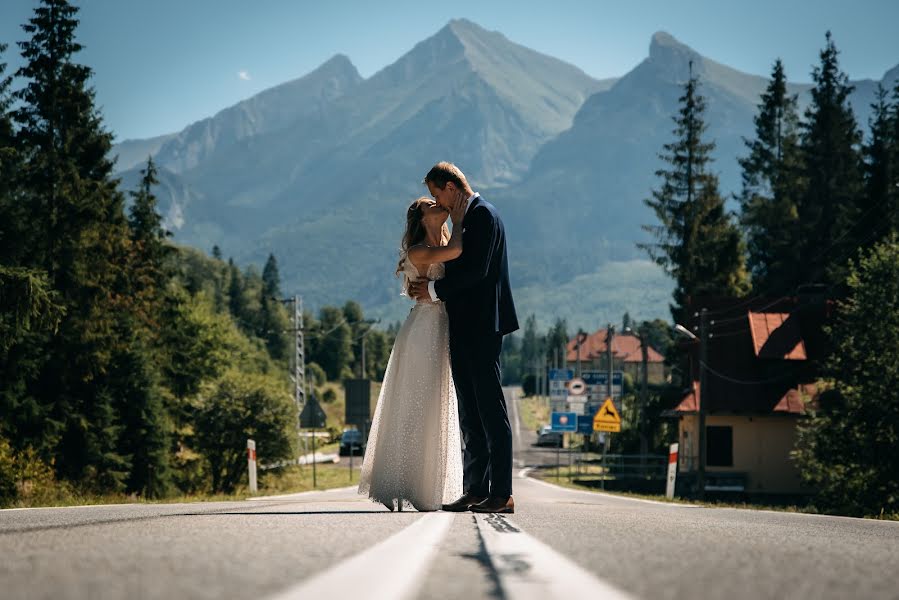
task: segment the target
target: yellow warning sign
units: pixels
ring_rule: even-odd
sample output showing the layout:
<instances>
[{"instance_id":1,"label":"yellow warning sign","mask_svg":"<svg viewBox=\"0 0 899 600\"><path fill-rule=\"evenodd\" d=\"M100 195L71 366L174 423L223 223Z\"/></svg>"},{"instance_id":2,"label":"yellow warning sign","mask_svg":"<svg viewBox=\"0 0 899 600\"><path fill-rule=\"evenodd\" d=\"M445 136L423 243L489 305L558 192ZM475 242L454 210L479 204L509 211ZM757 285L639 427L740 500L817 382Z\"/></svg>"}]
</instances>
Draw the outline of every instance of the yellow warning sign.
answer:
<instances>
[{"instance_id":1,"label":"yellow warning sign","mask_svg":"<svg viewBox=\"0 0 899 600\"><path fill-rule=\"evenodd\" d=\"M604 403L594 417L593 422L593 431L620 432L621 418L611 399L607 397Z\"/></svg>"}]
</instances>

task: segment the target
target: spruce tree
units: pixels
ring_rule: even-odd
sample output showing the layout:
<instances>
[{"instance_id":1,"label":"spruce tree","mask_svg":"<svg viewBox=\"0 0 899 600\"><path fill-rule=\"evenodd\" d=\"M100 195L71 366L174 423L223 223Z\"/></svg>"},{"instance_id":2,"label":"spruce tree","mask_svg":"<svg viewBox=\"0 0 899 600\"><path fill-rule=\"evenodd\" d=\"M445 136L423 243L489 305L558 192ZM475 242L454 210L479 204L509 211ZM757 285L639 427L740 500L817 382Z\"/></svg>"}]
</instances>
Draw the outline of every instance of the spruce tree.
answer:
<instances>
[{"instance_id":1,"label":"spruce tree","mask_svg":"<svg viewBox=\"0 0 899 600\"><path fill-rule=\"evenodd\" d=\"M899 223L899 168L897 146L896 110L899 105L891 106L888 102L888 95L886 90L878 86L875 102L872 106L873 112L869 124L871 140L864 146L865 192L859 228L871 237L870 243L875 243L889 235ZM899 94L899 84L897 84L897 94Z\"/></svg>"},{"instance_id":2,"label":"spruce tree","mask_svg":"<svg viewBox=\"0 0 899 600\"><path fill-rule=\"evenodd\" d=\"M32 232L23 253L26 264L46 271L51 286L59 292L65 313L57 334L46 337L43 350L46 360L23 395L31 398L43 428L38 434L55 457L57 473L71 479L82 479L91 484L114 489L122 485L127 466L116 448L120 429L113 405L114 400L105 383L117 334L116 319L128 303L114 292L121 270L120 258L126 254L127 234L122 195L117 191L109 155L112 140L94 104L94 91L87 85L92 70L71 60L81 49L75 38L77 9L64 0L42 0L23 29L31 37L19 44L25 64L16 73L25 85L15 93L16 145L22 153L22 205L28 210L25 219Z\"/></svg>"},{"instance_id":3,"label":"spruce tree","mask_svg":"<svg viewBox=\"0 0 899 600\"><path fill-rule=\"evenodd\" d=\"M801 141L805 189L799 203L800 241L799 273L801 282L810 284L819 283L829 284L832 289L840 288L845 280L847 261L868 235L859 225L858 219L863 217L863 202L862 163L859 150L861 135L848 100L853 89L838 63L838 51L828 31L825 48L820 53L821 64L812 71L814 86L811 92L811 102L805 113Z\"/></svg>"},{"instance_id":4,"label":"spruce tree","mask_svg":"<svg viewBox=\"0 0 899 600\"><path fill-rule=\"evenodd\" d=\"M799 227L797 201L802 192L797 103L797 96L787 94L787 82L782 63L779 58L775 63L768 87L761 97L758 113L755 117L755 139L744 140L750 154L739 160L742 170L742 190L739 196L742 224L747 234L747 265L752 277L753 288L757 293L782 294L792 289L799 283L796 279L799 257Z\"/></svg>"},{"instance_id":5,"label":"spruce tree","mask_svg":"<svg viewBox=\"0 0 899 600\"><path fill-rule=\"evenodd\" d=\"M259 331L257 335L264 340L271 356L276 360L281 360L288 356L289 343L285 332L289 327L288 321L281 302L280 278L275 257L270 254L264 267L260 297Z\"/></svg>"},{"instance_id":6,"label":"spruce tree","mask_svg":"<svg viewBox=\"0 0 899 600\"><path fill-rule=\"evenodd\" d=\"M242 274L232 259L229 259L228 268L228 276L229 280L228 289L228 307L232 317L244 328L247 323L247 304L244 295L244 286Z\"/></svg>"},{"instance_id":7,"label":"spruce tree","mask_svg":"<svg viewBox=\"0 0 899 600\"><path fill-rule=\"evenodd\" d=\"M748 279L745 269L740 233L725 210L724 201L718 190L718 178L710 171L711 153L715 145L702 139L706 129L704 120L705 100L698 92L698 79L693 75L691 62L691 76L684 86L684 93L679 99L680 107L677 116L673 117L675 141L664 145L659 157L668 167L657 170L655 175L662 180L661 185L645 202L656 213L661 225L643 227L656 238L657 243L637 244L675 280L674 303L670 308L675 322L683 320L686 305L696 296L742 296L748 289Z\"/></svg>"},{"instance_id":8,"label":"spruce tree","mask_svg":"<svg viewBox=\"0 0 899 600\"><path fill-rule=\"evenodd\" d=\"M129 282L127 293L138 316L147 327L147 334L154 338L159 330L158 319L162 309L163 298L171 275L168 271L168 261L174 249L165 242L171 234L162 226L162 218L157 209L157 199L153 192L154 186L158 185L157 171L151 157L146 166L141 172L142 177L137 191L131 191L132 203L128 220L129 224L131 251L127 274Z\"/></svg>"}]
</instances>

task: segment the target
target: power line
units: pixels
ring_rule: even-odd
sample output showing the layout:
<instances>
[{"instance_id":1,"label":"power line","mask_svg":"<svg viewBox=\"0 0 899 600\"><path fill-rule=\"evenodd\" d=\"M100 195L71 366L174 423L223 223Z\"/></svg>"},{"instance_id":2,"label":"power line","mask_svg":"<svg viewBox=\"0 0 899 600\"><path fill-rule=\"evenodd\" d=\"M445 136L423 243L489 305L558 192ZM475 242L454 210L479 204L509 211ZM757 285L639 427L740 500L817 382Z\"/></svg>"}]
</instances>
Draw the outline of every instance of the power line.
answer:
<instances>
[{"instance_id":1,"label":"power line","mask_svg":"<svg viewBox=\"0 0 899 600\"><path fill-rule=\"evenodd\" d=\"M792 371L772 378L763 380L747 381L737 379L724 374L717 371L708 366L705 362L700 361L701 367L710 373L724 380L740 385L762 385L779 381L789 377L795 377L796 375Z\"/></svg>"}]
</instances>

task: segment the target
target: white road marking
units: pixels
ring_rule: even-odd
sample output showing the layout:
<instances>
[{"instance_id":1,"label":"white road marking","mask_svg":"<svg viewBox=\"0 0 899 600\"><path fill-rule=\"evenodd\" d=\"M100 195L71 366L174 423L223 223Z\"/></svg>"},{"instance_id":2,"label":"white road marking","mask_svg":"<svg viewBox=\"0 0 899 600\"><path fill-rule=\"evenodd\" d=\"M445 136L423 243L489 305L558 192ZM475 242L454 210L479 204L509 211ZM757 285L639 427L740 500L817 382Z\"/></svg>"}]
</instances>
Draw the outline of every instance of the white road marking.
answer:
<instances>
[{"instance_id":1,"label":"white road marking","mask_svg":"<svg viewBox=\"0 0 899 600\"><path fill-rule=\"evenodd\" d=\"M348 598L361 597L367 600L400 600L412 597L419 589L430 563L452 523L455 513L434 512L426 514L404 529L358 554L295 586L273 596L270 600L294 600L314 598Z\"/></svg>"},{"instance_id":2,"label":"white road marking","mask_svg":"<svg viewBox=\"0 0 899 600\"><path fill-rule=\"evenodd\" d=\"M275 495L252 497L246 499L247 501L262 500L286 500L300 499L310 495L319 495L326 494L331 495L350 492L356 490L358 486L346 486L348 487L334 488L323 490L312 490L303 492Z\"/></svg>"},{"instance_id":3,"label":"white road marking","mask_svg":"<svg viewBox=\"0 0 899 600\"><path fill-rule=\"evenodd\" d=\"M583 569L561 554L521 530L521 528L503 515L491 515L475 514L476 521L487 552L500 581L504 597L520 600L533 600L584 598L595 600L625 600L633 597Z\"/></svg>"},{"instance_id":4,"label":"white road marking","mask_svg":"<svg viewBox=\"0 0 899 600\"><path fill-rule=\"evenodd\" d=\"M581 495L598 496L612 498L623 501L631 501L672 507L695 508L701 505L678 503L680 502L667 502L626 496L597 491L575 490L561 486L556 485L528 475L529 469L524 469L518 473L520 477L525 477L530 481L551 488L556 491L564 492L570 494Z\"/></svg>"}]
</instances>

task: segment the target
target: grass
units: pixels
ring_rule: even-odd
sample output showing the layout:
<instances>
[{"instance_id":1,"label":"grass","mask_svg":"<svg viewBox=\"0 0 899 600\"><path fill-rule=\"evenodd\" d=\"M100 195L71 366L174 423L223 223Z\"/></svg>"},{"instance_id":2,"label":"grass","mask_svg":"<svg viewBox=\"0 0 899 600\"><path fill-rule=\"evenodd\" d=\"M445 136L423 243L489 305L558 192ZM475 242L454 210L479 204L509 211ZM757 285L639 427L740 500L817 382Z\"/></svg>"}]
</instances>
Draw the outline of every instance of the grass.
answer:
<instances>
[{"instance_id":1,"label":"grass","mask_svg":"<svg viewBox=\"0 0 899 600\"><path fill-rule=\"evenodd\" d=\"M820 514L813 506L776 505L718 500L701 501L694 499L677 497L670 499L660 494L651 494L614 490L603 490L602 493L610 494L624 497L642 499L675 504L686 504L702 506L708 508L730 508L754 510L768 510L782 512L814 514ZM570 471L566 464L559 471L559 476L557 480L555 467L549 467L533 470L533 475L538 479L561 486L566 488L596 493L597 489L593 487L580 484L573 481L574 478L583 479L585 475L595 477L598 481L602 476L602 468L598 465L581 465L579 472L573 468ZM899 520L894 517L886 516L887 520Z\"/></svg>"},{"instance_id":2,"label":"grass","mask_svg":"<svg viewBox=\"0 0 899 600\"><path fill-rule=\"evenodd\" d=\"M149 499L133 495L119 494L89 494L81 493L66 486L61 486L52 494L45 494L40 497L21 499L6 508L60 507L88 505L137 503L146 504L159 504L240 501L250 499L256 496L296 493L315 490L323 490L354 485L358 485L362 457L354 457L352 475L348 467L350 457L341 457L341 463L337 464L332 463L316 465L315 487L313 484L313 471L311 465L296 466L294 465L267 472L259 472L258 493L254 495L243 485L232 493L205 493L185 494L157 499Z\"/></svg>"},{"instance_id":3,"label":"grass","mask_svg":"<svg viewBox=\"0 0 899 600\"><path fill-rule=\"evenodd\" d=\"M549 424L550 414L549 407L542 398L536 396L520 397L519 404L519 415L523 424L528 430L537 432L544 425Z\"/></svg>"}]
</instances>

